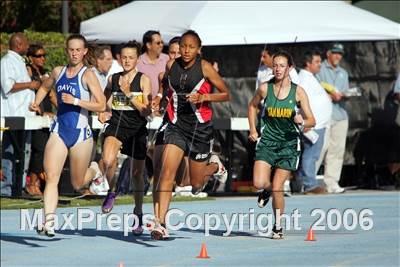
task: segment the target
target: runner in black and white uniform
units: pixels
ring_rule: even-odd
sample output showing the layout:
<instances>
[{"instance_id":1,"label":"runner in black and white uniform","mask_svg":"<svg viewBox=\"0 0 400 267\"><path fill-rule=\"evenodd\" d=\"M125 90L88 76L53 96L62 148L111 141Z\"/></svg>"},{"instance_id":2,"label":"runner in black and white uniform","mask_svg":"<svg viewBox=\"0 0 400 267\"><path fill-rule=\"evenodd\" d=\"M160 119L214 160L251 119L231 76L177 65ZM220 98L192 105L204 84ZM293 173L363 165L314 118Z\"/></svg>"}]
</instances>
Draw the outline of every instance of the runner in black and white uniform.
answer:
<instances>
[{"instance_id":1,"label":"runner in black and white uniform","mask_svg":"<svg viewBox=\"0 0 400 267\"><path fill-rule=\"evenodd\" d=\"M134 189L135 207L133 211L139 218L139 224L133 230L133 234L139 235L143 232L142 223L142 210L144 183L143 178L143 173L147 148L147 131L146 127L147 121L145 117L151 113L150 103L151 93L150 79L144 74L135 70L140 49L140 44L135 41L131 41L123 45L121 51L121 60L124 71L119 73L113 74L109 79L105 92L106 98L113 114L108 122L101 113L98 119L102 122L107 122L104 134L105 141L103 147L102 159L99 165L101 172L106 175L110 188L102 206L102 210L105 214L111 211L116 197L116 191L114 177L116 166L117 156L119 152L133 158L132 174Z\"/></svg>"}]
</instances>

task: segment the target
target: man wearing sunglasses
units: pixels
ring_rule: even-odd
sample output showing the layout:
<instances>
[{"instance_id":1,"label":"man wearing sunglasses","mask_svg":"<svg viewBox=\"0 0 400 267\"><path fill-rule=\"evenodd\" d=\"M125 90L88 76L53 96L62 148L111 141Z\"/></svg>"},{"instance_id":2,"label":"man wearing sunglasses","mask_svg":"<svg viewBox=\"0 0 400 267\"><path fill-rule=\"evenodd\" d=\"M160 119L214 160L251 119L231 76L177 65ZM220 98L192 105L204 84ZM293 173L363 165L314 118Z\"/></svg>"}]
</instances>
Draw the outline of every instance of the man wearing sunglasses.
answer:
<instances>
[{"instance_id":1,"label":"man wearing sunglasses","mask_svg":"<svg viewBox=\"0 0 400 267\"><path fill-rule=\"evenodd\" d=\"M149 30L143 35L142 52L138 60L137 68L141 72L145 74L149 77L151 81L152 93L152 107L158 107L160 101L162 97L162 92L159 92L159 86L158 77L160 73L165 71L166 64L170 57L166 54L162 53L163 43L160 32L152 30Z\"/></svg>"}]
</instances>

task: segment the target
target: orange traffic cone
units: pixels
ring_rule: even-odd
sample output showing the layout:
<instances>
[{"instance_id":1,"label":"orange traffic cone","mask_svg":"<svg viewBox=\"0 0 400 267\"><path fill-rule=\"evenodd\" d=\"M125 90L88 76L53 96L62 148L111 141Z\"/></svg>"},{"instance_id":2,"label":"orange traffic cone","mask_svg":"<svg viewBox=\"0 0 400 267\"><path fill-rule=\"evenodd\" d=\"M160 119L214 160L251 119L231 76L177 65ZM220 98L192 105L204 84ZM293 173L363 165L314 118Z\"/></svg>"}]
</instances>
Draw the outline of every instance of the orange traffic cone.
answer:
<instances>
[{"instance_id":1,"label":"orange traffic cone","mask_svg":"<svg viewBox=\"0 0 400 267\"><path fill-rule=\"evenodd\" d=\"M210 258L207 253L207 251L205 243L202 243L201 250L199 256L195 257L198 258L205 259Z\"/></svg>"},{"instance_id":2,"label":"orange traffic cone","mask_svg":"<svg viewBox=\"0 0 400 267\"><path fill-rule=\"evenodd\" d=\"M314 233L312 227L310 227L310 229L308 231L307 236L305 241L316 241L316 239L314 237Z\"/></svg>"}]
</instances>

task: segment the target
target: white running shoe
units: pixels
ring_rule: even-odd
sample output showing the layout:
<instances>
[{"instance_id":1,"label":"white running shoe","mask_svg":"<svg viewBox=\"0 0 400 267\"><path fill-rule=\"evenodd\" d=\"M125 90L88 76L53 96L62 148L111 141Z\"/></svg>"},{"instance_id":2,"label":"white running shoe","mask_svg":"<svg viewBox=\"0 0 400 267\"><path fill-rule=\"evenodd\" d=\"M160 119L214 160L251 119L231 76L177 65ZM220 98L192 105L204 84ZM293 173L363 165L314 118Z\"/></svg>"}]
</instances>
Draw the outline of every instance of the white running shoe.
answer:
<instances>
[{"instance_id":1,"label":"white running shoe","mask_svg":"<svg viewBox=\"0 0 400 267\"><path fill-rule=\"evenodd\" d=\"M199 192L199 193L195 195L192 194L190 195L194 198L204 198L208 197L208 193L206 192Z\"/></svg>"},{"instance_id":2,"label":"white running shoe","mask_svg":"<svg viewBox=\"0 0 400 267\"><path fill-rule=\"evenodd\" d=\"M167 229L159 223L157 223L154 228L151 232L151 238L155 240L165 240L169 239L169 234Z\"/></svg>"},{"instance_id":3,"label":"white running shoe","mask_svg":"<svg viewBox=\"0 0 400 267\"><path fill-rule=\"evenodd\" d=\"M192 191L191 193L192 189L192 186L186 186L180 187L182 186L176 186L175 189L176 196L181 196L185 197L189 196L193 196Z\"/></svg>"},{"instance_id":4,"label":"white running shoe","mask_svg":"<svg viewBox=\"0 0 400 267\"><path fill-rule=\"evenodd\" d=\"M37 226L36 230L39 235L44 235L48 237L53 237L55 236L54 225L51 225L50 223L46 223L41 226Z\"/></svg>"},{"instance_id":5,"label":"white running shoe","mask_svg":"<svg viewBox=\"0 0 400 267\"><path fill-rule=\"evenodd\" d=\"M90 168L96 171L95 177L93 179L90 185L89 189L91 193L98 195L107 195L109 189L109 185L107 180L102 173L97 163L93 161L90 166Z\"/></svg>"},{"instance_id":6,"label":"white running shoe","mask_svg":"<svg viewBox=\"0 0 400 267\"><path fill-rule=\"evenodd\" d=\"M218 164L218 171L215 173L213 175L215 179L222 183L225 183L227 179L228 175L228 173L221 161L219 157L215 154L212 154L209 160L209 163L214 163Z\"/></svg>"},{"instance_id":7,"label":"white running shoe","mask_svg":"<svg viewBox=\"0 0 400 267\"><path fill-rule=\"evenodd\" d=\"M327 192L333 194L338 194L343 193L345 192L345 188L338 186L337 187L331 188L327 188Z\"/></svg>"}]
</instances>

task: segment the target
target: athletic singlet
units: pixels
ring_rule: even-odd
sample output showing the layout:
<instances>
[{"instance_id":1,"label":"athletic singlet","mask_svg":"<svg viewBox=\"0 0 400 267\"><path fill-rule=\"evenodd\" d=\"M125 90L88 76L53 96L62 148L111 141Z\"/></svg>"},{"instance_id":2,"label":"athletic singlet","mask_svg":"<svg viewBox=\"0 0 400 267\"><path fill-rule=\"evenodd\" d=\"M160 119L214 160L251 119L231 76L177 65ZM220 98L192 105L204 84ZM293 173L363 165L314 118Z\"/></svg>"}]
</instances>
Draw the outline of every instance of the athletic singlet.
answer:
<instances>
[{"instance_id":1,"label":"athletic singlet","mask_svg":"<svg viewBox=\"0 0 400 267\"><path fill-rule=\"evenodd\" d=\"M181 58L176 59L172 65L168 77L168 93L169 101L166 110L169 121L175 124L181 120L190 123L194 123L198 122L203 123L210 121L212 117L212 110L209 102L205 102L198 104L192 104L186 101L186 94L193 93L207 94L211 92L212 87L209 81L205 78L202 70L201 57L198 56L193 66L187 69L183 68L183 63Z\"/></svg>"},{"instance_id":2,"label":"athletic singlet","mask_svg":"<svg viewBox=\"0 0 400 267\"><path fill-rule=\"evenodd\" d=\"M291 141L299 137L300 132L297 125L294 121L294 117L296 114L295 108L296 106L296 91L297 85L291 82L291 87L288 95L285 99L279 100L275 95L273 88L273 79L270 84L268 82L267 98L264 102L262 118L261 125L261 129L262 137L269 141L278 142L286 142Z\"/></svg>"},{"instance_id":3,"label":"athletic singlet","mask_svg":"<svg viewBox=\"0 0 400 267\"><path fill-rule=\"evenodd\" d=\"M135 128L144 126L147 122L145 117L141 116L140 111L136 110L130 99L123 93L119 85L119 79L123 72L112 74L112 95L113 99L112 110L112 116L110 120L110 124L125 128ZM135 93L142 93L140 85L140 81L143 74L144 73L138 72L135 76L130 85L130 92Z\"/></svg>"},{"instance_id":4,"label":"athletic singlet","mask_svg":"<svg viewBox=\"0 0 400 267\"><path fill-rule=\"evenodd\" d=\"M77 129L84 128L88 126L88 110L71 104L64 103L61 98L62 93L66 93L71 95L78 99L86 101L90 101L90 93L88 89L82 84L82 77L87 68L86 66L83 66L77 74L73 78L68 78L66 74L67 66L64 66L60 74L55 86L57 95L58 109L56 119L55 119L57 123L64 127Z\"/></svg>"}]
</instances>

